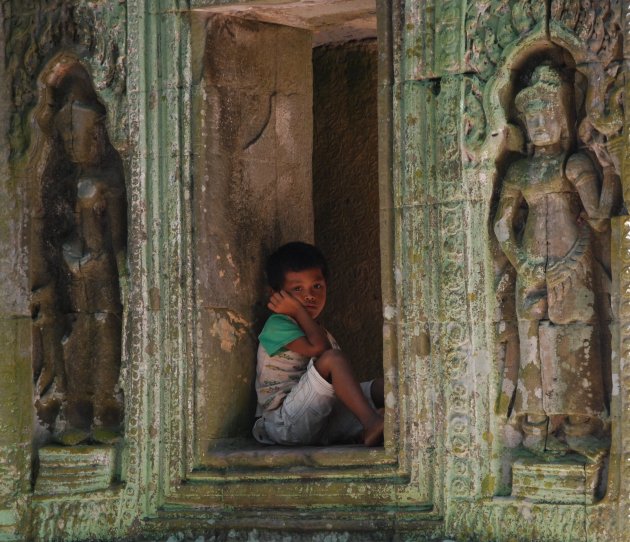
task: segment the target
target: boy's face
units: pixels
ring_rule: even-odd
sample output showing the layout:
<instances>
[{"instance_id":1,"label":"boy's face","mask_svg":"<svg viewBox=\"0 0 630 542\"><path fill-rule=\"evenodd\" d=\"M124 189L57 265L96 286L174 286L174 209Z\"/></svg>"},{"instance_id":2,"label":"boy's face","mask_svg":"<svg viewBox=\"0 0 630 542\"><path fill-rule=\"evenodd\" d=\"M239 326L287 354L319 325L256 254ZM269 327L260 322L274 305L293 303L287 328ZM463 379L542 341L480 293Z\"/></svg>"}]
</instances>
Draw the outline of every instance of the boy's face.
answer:
<instances>
[{"instance_id":1,"label":"boy's face","mask_svg":"<svg viewBox=\"0 0 630 542\"><path fill-rule=\"evenodd\" d=\"M300 271L289 271L285 274L283 288L287 292L297 299L303 306L311 317L315 319L321 314L326 302L326 282L320 268L312 268Z\"/></svg>"}]
</instances>

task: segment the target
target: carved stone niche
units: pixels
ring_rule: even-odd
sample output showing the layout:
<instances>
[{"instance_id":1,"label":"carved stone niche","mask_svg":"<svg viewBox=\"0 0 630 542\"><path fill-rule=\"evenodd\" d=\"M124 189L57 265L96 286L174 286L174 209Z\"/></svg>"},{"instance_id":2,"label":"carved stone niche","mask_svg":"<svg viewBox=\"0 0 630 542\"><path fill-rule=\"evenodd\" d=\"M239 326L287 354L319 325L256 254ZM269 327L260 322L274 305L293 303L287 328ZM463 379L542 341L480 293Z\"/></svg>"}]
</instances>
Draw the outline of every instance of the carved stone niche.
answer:
<instances>
[{"instance_id":1,"label":"carved stone niche","mask_svg":"<svg viewBox=\"0 0 630 542\"><path fill-rule=\"evenodd\" d=\"M259 495L258 507L284 508L314 504L335 504L383 507L404 498L413 507L429 508L428 462L411 461L413 445L408 426L399 416L398 352L393 269L391 246L386 246L379 262L378 236L388 239L393 236L390 168L379 181L376 170L377 117L391 111L390 80L380 82L385 89L376 114L377 74L352 74L352 69L375 65L375 44L349 51L313 51L314 31L276 21L272 24L220 12L225 8L207 8L194 11L192 24L193 70L193 214L196 338L192 467L185 484L168 501L174 504L211 506L230 501L238 515L251 507L251 494ZM312 191L339 189L325 184L325 174L314 175L314 160L328 160L328 173L343 166L345 146L334 156L321 140L318 159L313 151L313 137L325 138L334 113L350 125L354 116L362 152L355 152L353 160L372 164L371 170L364 163L353 169L369 172L352 182L353 191L370 190L370 198L354 197L367 203L356 224L336 222L339 228L319 229L323 242L349 243L350 252L369 237L371 259L355 269L357 280L368 272L375 285L369 293L376 299L378 339L370 355L377 359L379 372L385 370L387 399L385 446L371 449L359 446L307 447L264 447L251 438L255 402L253 387L258 332L267 316L263 269L265 257L280 244L297 239L318 240L318 211L331 202ZM335 82L345 99L338 102L338 111L313 112L317 62L324 56L328 64L319 71L321 79L330 78L327 99L336 98ZM346 87L359 80L373 83L365 111L351 103L362 94ZM379 268L383 270L383 305L391 307L384 326L381 311ZM388 161L392 143L385 137L379 142L381 157ZM333 66L335 56L356 59L343 70ZM384 2L379 16L391 17ZM379 45L388 59L387 40ZM374 155L364 158L365 147L372 148ZM344 2L321 2L331 8ZM372 4L370 20L375 23L375 8ZM356 521L365 521L367 516L358 513ZM333 276L331 288L341 287Z\"/></svg>"},{"instance_id":2,"label":"carved stone niche","mask_svg":"<svg viewBox=\"0 0 630 542\"><path fill-rule=\"evenodd\" d=\"M126 276L127 203L121 158L109 141L106 126L106 111L95 91L90 75L78 59L69 54L58 54L44 69L39 79L39 100L34 116L34 134L31 155L31 173L30 274L35 394L38 445L49 444L39 450L39 478L36 488L37 493L82 491L107 488L115 476L117 444L120 440L123 418L122 393L118 385L121 360L123 307L121 297L121 277ZM77 478L63 479L69 469L74 469ZM81 444L80 450L68 448Z\"/></svg>"},{"instance_id":3,"label":"carved stone niche","mask_svg":"<svg viewBox=\"0 0 630 542\"><path fill-rule=\"evenodd\" d=\"M203 26L198 40L205 45L195 62L202 100L197 102L202 122L193 127L196 141L194 206L196 261L196 293L200 343L197 388L196 452L199 462L211 465L221 447L258 447L251 437L255 403L253 384L258 334L270 313L266 307L268 295L263 272L266 257L280 245L292 240L315 241L330 261L331 278L324 320L346 352L355 360L355 371L365 379L382 375L382 327L379 262L376 82L376 39L322 43L326 38L306 28L266 22L277 16L283 24L282 10L262 7L246 20L235 7L206 11L198 23Z\"/></svg>"},{"instance_id":4,"label":"carved stone niche","mask_svg":"<svg viewBox=\"0 0 630 542\"><path fill-rule=\"evenodd\" d=\"M513 134L520 131L525 146L508 148L498 157L497 188L492 224L496 238L495 261L500 337L502 344L502 396L498 403L513 436L504 452L511 467L511 495L519 498L568 504L592 503L604 497L610 448L611 363L614 316L612 303L611 220L623 211L619 164L612 139L598 131L595 107L597 90L588 66L577 66L568 51L549 44L537 47L533 53L522 55L504 95L505 116Z\"/></svg>"}]
</instances>

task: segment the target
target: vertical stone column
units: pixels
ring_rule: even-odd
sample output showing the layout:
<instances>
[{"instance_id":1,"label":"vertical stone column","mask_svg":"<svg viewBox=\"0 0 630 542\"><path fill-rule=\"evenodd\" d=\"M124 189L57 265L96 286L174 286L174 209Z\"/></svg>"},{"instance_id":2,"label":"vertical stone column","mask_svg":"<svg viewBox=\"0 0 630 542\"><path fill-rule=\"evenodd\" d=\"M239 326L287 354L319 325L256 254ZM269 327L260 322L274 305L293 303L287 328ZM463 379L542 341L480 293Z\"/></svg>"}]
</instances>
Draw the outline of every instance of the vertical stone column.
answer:
<instances>
[{"instance_id":1,"label":"vertical stone column","mask_svg":"<svg viewBox=\"0 0 630 542\"><path fill-rule=\"evenodd\" d=\"M195 83L193 142L194 158L193 218L195 283L198 326L196 417L197 453L203 456L213 439L249 435L254 413L253 381L255 364L256 335L260 328L264 305L263 267L266 256L279 245L290 240L312 240L313 232L311 169L312 139L312 78L310 33L303 30L215 15L202 24L205 34L205 52L194 61L199 79Z\"/></svg>"},{"instance_id":2,"label":"vertical stone column","mask_svg":"<svg viewBox=\"0 0 630 542\"><path fill-rule=\"evenodd\" d=\"M438 114L436 89L432 82L406 81L402 89L401 133L402 147L400 182L394 184L394 207L398 222L395 233L400 250L396 265L396 285L399 290L398 358L405 365L399 376L400 398L399 415L404 419L414 420L415 430L408 435L404 447L418 452L411 456L410 464L413 482L426 500L431 501L439 511L445 486L443 465L435 460L427 448L435 448L437 456L444 456L443 445L439 437L444 428L443 394L439 382L439 353L436 344L439 332L437 301L434 288L426 286L439 272L439 254L437 243L430 243L432 233L436 228L436 207L432 204L435 187L435 134Z\"/></svg>"},{"instance_id":3,"label":"vertical stone column","mask_svg":"<svg viewBox=\"0 0 630 542\"><path fill-rule=\"evenodd\" d=\"M30 333L31 321L28 309L28 295L26 261L24 246L26 219L25 198L27 179L13 177L10 166L10 120L13 109L10 90L13 81L5 60L7 19L11 18L10 7L6 2L0 6L0 99L0 199L3 203L0 209L0 279L2 283L2 295L0 299L0 365L0 540L18 540L26 537L29 523L30 474L32 427L32 375L30 359Z\"/></svg>"},{"instance_id":4,"label":"vertical stone column","mask_svg":"<svg viewBox=\"0 0 630 542\"><path fill-rule=\"evenodd\" d=\"M31 299L29 275L32 269L30 248L31 218L35 210L33 188L41 171L35 172L37 161L34 156L39 148L30 121L38 99L38 79L45 64L62 51L88 65L98 91L117 102L118 126L122 125L125 81L124 48L124 13L127 7L114 1L97 3L29 0L25 2L8 0L0 3L0 152L0 252L0 276L2 288L0 299L0 482L0 540L101 538L104 525L109 526L115 511L112 501L117 497L91 494L89 499L67 499L32 497L31 456L43 439L34 425L32 352L36 346L32 336ZM117 134L125 133L122 127Z\"/></svg>"},{"instance_id":5,"label":"vertical stone column","mask_svg":"<svg viewBox=\"0 0 630 542\"><path fill-rule=\"evenodd\" d=\"M619 490L618 496L619 500L615 519L617 524L620 539L630 526L630 495L624 490L630 482L630 347L630 302L628 295L630 284L630 222L626 216L613 223L614 231L617 235L613 239L613 274L616 270L616 279L613 283L613 303L617 302L618 318L618 328L613 331L613 340L618 339L618 375L613 381L613 416L613 422L619 425L619 438L615 439L614 433L611 448L611 465L615 468L619 468L619 478L614 489ZM624 102L623 157L621 176L624 201L627 207L630 201L630 82L626 76L623 97ZM625 41L630 37L630 4L623 1L622 19ZM626 71L630 65L630 48L627 41L624 45L623 67Z\"/></svg>"},{"instance_id":6,"label":"vertical stone column","mask_svg":"<svg viewBox=\"0 0 630 542\"><path fill-rule=\"evenodd\" d=\"M28 530L30 513L28 509L30 498L32 407L31 399L32 395L30 355L30 318L8 314L4 310L0 318L0 343L4 345L0 358L0 540L21 540Z\"/></svg>"},{"instance_id":7,"label":"vertical stone column","mask_svg":"<svg viewBox=\"0 0 630 542\"><path fill-rule=\"evenodd\" d=\"M452 513L479 491L481 466L479 459L481 445L476 428L480 422L478 403L482 395L475 392L475 383L483 369L479 354L484 318L483 307L474 304L477 291L483 291L483 263L475 273L470 261L477 255L486 233L478 226L483 223L484 207L472 198L462 163L461 145L464 129L461 117L461 107L466 78L462 75L466 2L455 0L440 2L425 0L417 3L405 3L403 42L400 71L406 91L403 97L403 129L409 134L403 150L406 158L402 181L403 207L403 250L411 265L403 274L403 285L411 286L409 295L405 294L406 318L418 311L414 305L424 298L426 308L416 325L406 332L424 337L408 355L415 354L426 374L418 389L433 378L435 390L435 439L438 458L433 482L434 506L447 512L447 523L452 520ZM473 322L470 314L477 308Z\"/></svg>"}]
</instances>

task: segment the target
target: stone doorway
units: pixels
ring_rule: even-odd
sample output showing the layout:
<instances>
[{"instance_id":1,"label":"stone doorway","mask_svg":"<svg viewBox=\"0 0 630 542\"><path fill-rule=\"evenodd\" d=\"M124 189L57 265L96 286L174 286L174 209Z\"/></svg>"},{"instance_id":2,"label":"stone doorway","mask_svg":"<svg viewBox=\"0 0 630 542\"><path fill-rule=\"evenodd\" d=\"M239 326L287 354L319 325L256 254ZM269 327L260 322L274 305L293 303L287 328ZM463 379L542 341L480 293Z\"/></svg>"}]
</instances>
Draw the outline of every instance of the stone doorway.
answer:
<instances>
[{"instance_id":1,"label":"stone doorway","mask_svg":"<svg viewBox=\"0 0 630 542\"><path fill-rule=\"evenodd\" d=\"M249 441L255 401L253 390L256 337L267 315L263 267L266 256L282 243L299 239L317 243L329 258L333 280L325 321L354 361L359 378L382 376L383 362L378 166L376 13L374 1L234 4L194 11L193 43L204 44L193 56L193 76L197 87L193 110L194 186L193 193L198 352L195 400L195 454L199 463L212 462L210 450Z\"/></svg>"}]
</instances>

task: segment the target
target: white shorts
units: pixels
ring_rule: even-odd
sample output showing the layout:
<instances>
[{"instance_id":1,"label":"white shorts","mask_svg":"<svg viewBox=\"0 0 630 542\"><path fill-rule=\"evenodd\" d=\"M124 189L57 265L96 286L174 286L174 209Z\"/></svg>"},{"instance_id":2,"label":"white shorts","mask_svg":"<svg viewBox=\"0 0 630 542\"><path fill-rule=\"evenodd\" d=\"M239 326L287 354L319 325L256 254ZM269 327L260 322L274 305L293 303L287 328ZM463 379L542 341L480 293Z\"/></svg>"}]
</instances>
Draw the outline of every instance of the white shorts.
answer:
<instances>
[{"instance_id":1,"label":"white shorts","mask_svg":"<svg viewBox=\"0 0 630 542\"><path fill-rule=\"evenodd\" d=\"M363 428L358 419L336 397L331 383L321 376L315 367L314 358L309 361L307 370L285 398L282 404L276 409L265 413L256 422L252 431L254 438L259 442L266 444L299 445L326 445L336 443L347 443L356 442L361 436ZM376 409L371 396L372 381L360 383L362 391L372 408Z\"/></svg>"}]
</instances>

